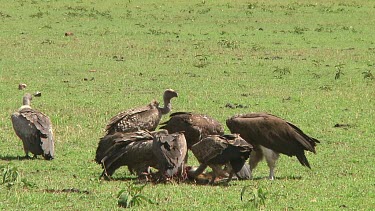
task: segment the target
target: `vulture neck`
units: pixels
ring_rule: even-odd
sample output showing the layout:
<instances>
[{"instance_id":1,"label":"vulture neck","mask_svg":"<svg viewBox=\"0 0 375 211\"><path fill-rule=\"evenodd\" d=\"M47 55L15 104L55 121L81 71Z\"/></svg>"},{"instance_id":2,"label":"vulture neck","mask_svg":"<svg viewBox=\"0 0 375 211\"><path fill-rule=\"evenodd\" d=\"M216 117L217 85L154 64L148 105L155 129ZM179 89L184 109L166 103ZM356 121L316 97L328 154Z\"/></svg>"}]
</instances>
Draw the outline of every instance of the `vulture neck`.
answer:
<instances>
[{"instance_id":1,"label":"vulture neck","mask_svg":"<svg viewBox=\"0 0 375 211\"><path fill-rule=\"evenodd\" d=\"M23 96L23 106L30 106L31 105L31 101L29 97L25 96L24 98Z\"/></svg>"},{"instance_id":2,"label":"vulture neck","mask_svg":"<svg viewBox=\"0 0 375 211\"><path fill-rule=\"evenodd\" d=\"M25 108L31 108L31 100L29 96L24 96L23 99L23 104L20 108L19 110L21 110Z\"/></svg>"},{"instance_id":3,"label":"vulture neck","mask_svg":"<svg viewBox=\"0 0 375 211\"><path fill-rule=\"evenodd\" d=\"M172 108L171 99L169 98L164 98L164 107L161 107L160 110L162 115L164 115L170 112Z\"/></svg>"},{"instance_id":4,"label":"vulture neck","mask_svg":"<svg viewBox=\"0 0 375 211\"><path fill-rule=\"evenodd\" d=\"M23 96L22 100L22 104L21 108L31 108L31 99L32 99L31 95L27 94L24 96Z\"/></svg>"}]
</instances>

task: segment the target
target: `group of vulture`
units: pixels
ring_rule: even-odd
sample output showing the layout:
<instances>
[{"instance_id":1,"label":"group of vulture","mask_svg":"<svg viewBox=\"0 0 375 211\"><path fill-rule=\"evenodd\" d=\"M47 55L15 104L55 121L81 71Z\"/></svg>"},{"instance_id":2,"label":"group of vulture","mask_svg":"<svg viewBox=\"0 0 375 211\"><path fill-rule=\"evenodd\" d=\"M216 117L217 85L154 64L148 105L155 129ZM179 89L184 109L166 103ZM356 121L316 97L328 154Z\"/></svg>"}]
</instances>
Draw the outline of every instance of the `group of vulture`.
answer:
<instances>
[{"instance_id":1,"label":"group of vulture","mask_svg":"<svg viewBox=\"0 0 375 211\"><path fill-rule=\"evenodd\" d=\"M274 179L274 168L280 153L290 156L296 156L301 165L311 168L305 154L305 150L316 153L315 146L320 141L307 135L295 125L271 114L265 113L251 113L234 115L226 120L226 124L232 134L224 134L224 128L218 121L206 115L189 112L180 112L172 113L168 121L160 123L162 116L169 113L172 107L171 102L172 98L178 97L178 93L171 89L166 89L163 96L164 105L160 106L158 101L152 101L149 105L124 111L111 118L105 129L106 133L104 137L100 138L96 152L95 161L102 166L103 170L101 176L109 180L116 170L123 166L127 166L129 171L142 179L158 181L166 181L174 178L195 180L203 173L208 166L212 169L210 184L215 183L217 179L224 178L227 183L234 177L241 179L251 179L253 170L264 156L270 170L269 179ZM48 116L30 107L32 95L27 93L23 97L23 105L11 117L15 132L22 141L26 157L29 157L29 152L36 156L41 155L48 160L54 159L54 142L51 122ZM188 166L188 149L192 152L200 164L199 167ZM245 163L248 158L250 163ZM151 172L157 168L157 172Z\"/></svg>"}]
</instances>

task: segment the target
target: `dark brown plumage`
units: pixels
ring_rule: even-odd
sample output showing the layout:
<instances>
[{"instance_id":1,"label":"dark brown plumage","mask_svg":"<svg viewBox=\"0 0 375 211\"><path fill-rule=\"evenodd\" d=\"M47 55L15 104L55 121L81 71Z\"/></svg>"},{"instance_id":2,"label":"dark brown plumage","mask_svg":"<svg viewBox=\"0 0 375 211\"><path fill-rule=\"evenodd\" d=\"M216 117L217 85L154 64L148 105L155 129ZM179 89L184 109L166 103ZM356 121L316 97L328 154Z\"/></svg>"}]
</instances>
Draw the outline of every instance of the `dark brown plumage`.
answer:
<instances>
[{"instance_id":1,"label":"dark brown plumage","mask_svg":"<svg viewBox=\"0 0 375 211\"><path fill-rule=\"evenodd\" d=\"M206 115L192 113L190 112L177 112L171 114L169 120L161 124L161 129L166 129L170 133L180 132L184 132L185 137L187 142L187 147L190 149L192 145L198 142L203 138L209 135L224 135L224 130L221 124L216 120Z\"/></svg>"},{"instance_id":2,"label":"dark brown plumage","mask_svg":"<svg viewBox=\"0 0 375 211\"><path fill-rule=\"evenodd\" d=\"M306 150L316 153L315 149L316 143L320 143L317 139L310 137L297 127L291 123L273 115L265 113L251 113L245 114L236 115L226 120L226 124L232 133L238 133L249 143L255 147L250 157L250 167L252 171L264 155L270 168L270 179L273 179L274 175L273 171L275 166L275 163L280 153L290 156L296 156L300 163L304 166L311 168L304 152Z\"/></svg>"},{"instance_id":3,"label":"dark brown plumage","mask_svg":"<svg viewBox=\"0 0 375 211\"><path fill-rule=\"evenodd\" d=\"M198 160L201 164L197 170L193 173L193 177L197 176L203 172L208 165L213 169L213 176L211 182L212 185L217 175L221 174L221 166L226 164L229 169L229 174L228 183L232 178L233 174L235 174L241 170L249 156L252 149L252 146L243 139L237 134L232 134L223 136L215 135L210 135L203 139L199 142L192 146L192 151Z\"/></svg>"},{"instance_id":4,"label":"dark brown plumage","mask_svg":"<svg viewBox=\"0 0 375 211\"><path fill-rule=\"evenodd\" d=\"M113 175L116 170L122 166L128 166L129 171L136 174L137 176L141 176L145 172L149 173L149 167L157 167L157 161L155 156L152 151L153 136L149 132L145 131L138 131L136 132L131 132L127 133L121 132L116 132L116 133L107 135L100 139L96 152L96 156L95 161L99 164L101 164L104 170L103 171L102 176L109 178Z\"/></svg>"},{"instance_id":5,"label":"dark brown plumage","mask_svg":"<svg viewBox=\"0 0 375 211\"><path fill-rule=\"evenodd\" d=\"M26 93L23 98L23 106L20 107L19 110L11 115L11 118L14 130L17 136L22 140L25 153L27 158L29 158L29 152L35 155L33 156L41 155L47 160L52 160L54 157L54 141L53 137L52 124L48 116L30 107L32 98L31 94Z\"/></svg>"},{"instance_id":6,"label":"dark brown plumage","mask_svg":"<svg viewBox=\"0 0 375 211\"><path fill-rule=\"evenodd\" d=\"M103 171L102 176L109 178L116 170L122 166L128 166L129 171L139 176L150 173L149 170L150 167L157 168L162 176L168 176L172 173L175 173L186 153L186 143L183 134L170 134L165 130L150 132L146 131L128 132L130 133L118 132L108 135L100 139L96 154L95 161L103 167Z\"/></svg>"},{"instance_id":7,"label":"dark brown plumage","mask_svg":"<svg viewBox=\"0 0 375 211\"><path fill-rule=\"evenodd\" d=\"M106 134L113 134L116 132L134 132L140 130L147 130L152 131L156 129L159 123L162 116L170 112L172 107L171 102L171 98L178 97L178 93L171 89L166 89L163 96L164 103L164 107L159 107L159 102L153 100L149 105L137 108L127 110L120 113L110 119L106 127Z\"/></svg>"}]
</instances>

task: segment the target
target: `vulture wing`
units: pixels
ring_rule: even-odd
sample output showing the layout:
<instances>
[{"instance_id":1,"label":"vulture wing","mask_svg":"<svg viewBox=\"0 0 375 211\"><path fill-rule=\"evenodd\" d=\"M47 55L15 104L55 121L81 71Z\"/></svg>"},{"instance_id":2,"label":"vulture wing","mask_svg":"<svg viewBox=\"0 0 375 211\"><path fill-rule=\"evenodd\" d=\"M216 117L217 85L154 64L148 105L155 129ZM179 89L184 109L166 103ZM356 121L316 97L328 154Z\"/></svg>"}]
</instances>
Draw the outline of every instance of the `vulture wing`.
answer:
<instances>
[{"instance_id":1,"label":"vulture wing","mask_svg":"<svg viewBox=\"0 0 375 211\"><path fill-rule=\"evenodd\" d=\"M101 164L104 169L103 173L107 176L111 176L118 168L125 165L129 168L130 172L136 171L137 175L140 175L141 172L146 171L148 167L156 167L157 165L156 159L152 152L152 144L153 138L151 134L145 131L137 131L139 132L128 133L118 132L114 134L107 135L100 140L96 153L95 161L100 164Z\"/></svg>"},{"instance_id":2,"label":"vulture wing","mask_svg":"<svg viewBox=\"0 0 375 211\"><path fill-rule=\"evenodd\" d=\"M227 144L223 142L222 141L218 135L213 135L205 138L200 141L192 146L191 149L193 153L196 157L200 163L210 164L210 160L216 157L222 153L227 146Z\"/></svg>"},{"instance_id":3,"label":"vulture wing","mask_svg":"<svg viewBox=\"0 0 375 211\"><path fill-rule=\"evenodd\" d=\"M248 152L250 153L253 147L243 139L237 134L232 134L226 135L221 136L217 135L211 135L203 139L196 144L192 146L192 150L194 154L201 163L206 163L208 164L213 163L217 163L224 164L234 158L234 159L241 156L240 153L244 152Z\"/></svg>"},{"instance_id":4,"label":"vulture wing","mask_svg":"<svg viewBox=\"0 0 375 211\"><path fill-rule=\"evenodd\" d=\"M224 130L222 126L219 122L212 118L206 115L192 113L190 112L177 112L171 114L168 121L161 124L162 125L161 129L166 129L170 133L180 132L184 132L188 147L189 149L193 145L198 142L203 138L209 135L224 135Z\"/></svg>"}]
</instances>

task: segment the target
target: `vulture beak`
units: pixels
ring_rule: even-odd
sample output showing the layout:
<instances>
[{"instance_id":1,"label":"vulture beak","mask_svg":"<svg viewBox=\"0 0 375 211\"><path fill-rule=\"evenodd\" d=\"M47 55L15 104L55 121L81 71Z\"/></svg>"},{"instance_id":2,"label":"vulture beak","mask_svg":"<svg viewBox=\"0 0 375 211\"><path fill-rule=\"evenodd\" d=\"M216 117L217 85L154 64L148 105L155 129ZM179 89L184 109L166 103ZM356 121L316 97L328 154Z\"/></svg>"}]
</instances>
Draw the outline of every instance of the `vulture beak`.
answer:
<instances>
[{"instance_id":1,"label":"vulture beak","mask_svg":"<svg viewBox=\"0 0 375 211\"><path fill-rule=\"evenodd\" d=\"M178 92L177 92L173 90L174 96L174 97L178 97Z\"/></svg>"}]
</instances>

